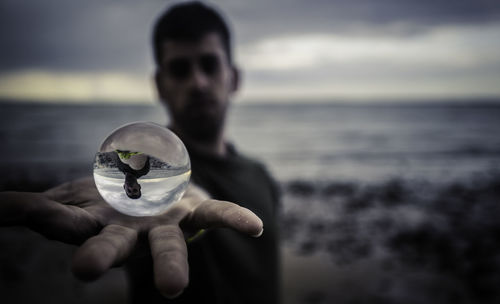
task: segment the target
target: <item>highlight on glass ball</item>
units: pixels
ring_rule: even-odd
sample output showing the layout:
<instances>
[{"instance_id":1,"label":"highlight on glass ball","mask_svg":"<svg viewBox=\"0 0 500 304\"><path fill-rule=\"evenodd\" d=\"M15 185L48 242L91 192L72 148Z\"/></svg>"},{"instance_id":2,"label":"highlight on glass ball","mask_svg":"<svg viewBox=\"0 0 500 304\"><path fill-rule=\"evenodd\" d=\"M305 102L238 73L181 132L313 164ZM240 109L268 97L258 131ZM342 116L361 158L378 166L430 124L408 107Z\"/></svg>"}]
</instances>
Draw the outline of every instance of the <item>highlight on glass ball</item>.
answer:
<instances>
[{"instance_id":1,"label":"highlight on glass ball","mask_svg":"<svg viewBox=\"0 0 500 304\"><path fill-rule=\"evenodd\" d=\"M122 126L115 130L104 140L96 154L93 172L95 183L99 192L106 202L121 213L133 216L151 216L160 214L166 211L171 205L182 197L188 185L191 172L190 160L186 148L180 139L172 132L166 128L151 122L136 122Z\"/></svg>"}]
</instances>

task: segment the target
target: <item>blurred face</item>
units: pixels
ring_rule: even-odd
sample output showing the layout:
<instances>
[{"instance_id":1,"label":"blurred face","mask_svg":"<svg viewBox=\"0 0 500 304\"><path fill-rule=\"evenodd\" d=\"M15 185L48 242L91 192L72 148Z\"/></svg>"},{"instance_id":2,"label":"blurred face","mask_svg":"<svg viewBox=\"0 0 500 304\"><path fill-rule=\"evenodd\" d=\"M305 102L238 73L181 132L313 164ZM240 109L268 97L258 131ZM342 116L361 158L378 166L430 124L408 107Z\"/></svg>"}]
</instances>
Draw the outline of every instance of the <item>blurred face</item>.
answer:
<instances>
[{"instance_id":1,"label":"blurred face","mask_svg":"<svg viewBox=\"0 0 500 304\"><path fill-rule=\"evenodd\" d=\"M127 175L125 181L124 188L126 193L129 198L133 199L137 199L141 197L141 187L138 183L136 178L132 176Z\"/></svg>"},{"instance_id":2,"label":"blurred face","mask_svg":"<svg viewBox=\"0 0 500 304\"><path fill-rule=\"evenodd\" d=\"M167 40L163 43L161 51L161 62L156 77L157 88L161 99L167 104L174 127L178 128L181 132L201 141L209 141L221 134L230 97L237 87L237 72L229 62L221 40L218 34L211 33L204 36L199 41L179 41Z\"/></svg>"}]
</instances>

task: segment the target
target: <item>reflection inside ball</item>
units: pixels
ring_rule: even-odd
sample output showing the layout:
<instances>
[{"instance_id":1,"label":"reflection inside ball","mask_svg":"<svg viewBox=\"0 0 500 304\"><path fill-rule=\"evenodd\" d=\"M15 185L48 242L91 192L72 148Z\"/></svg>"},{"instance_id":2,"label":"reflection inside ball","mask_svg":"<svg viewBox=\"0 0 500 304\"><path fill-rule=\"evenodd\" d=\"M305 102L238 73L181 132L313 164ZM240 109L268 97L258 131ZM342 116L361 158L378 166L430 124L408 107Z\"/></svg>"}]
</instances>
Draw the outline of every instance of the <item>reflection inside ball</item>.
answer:
<instances>
[{"instance_id":1,"label":"reflection inside ball","mask_svg":"<svg viewBox=\"0 0 500 304\"><path fill-rule=\"evenodd\" d=\"M149 216L161 214L167 210L169 206L180 199L186 190L191 173L189 156L183 143L174 133L162 126L148 122L135 122L123 126L113 131L104 141L96 154L93 173L96 186L102 197L114 208L122 213L133 216Z\"/></svg>"}]
</instances>

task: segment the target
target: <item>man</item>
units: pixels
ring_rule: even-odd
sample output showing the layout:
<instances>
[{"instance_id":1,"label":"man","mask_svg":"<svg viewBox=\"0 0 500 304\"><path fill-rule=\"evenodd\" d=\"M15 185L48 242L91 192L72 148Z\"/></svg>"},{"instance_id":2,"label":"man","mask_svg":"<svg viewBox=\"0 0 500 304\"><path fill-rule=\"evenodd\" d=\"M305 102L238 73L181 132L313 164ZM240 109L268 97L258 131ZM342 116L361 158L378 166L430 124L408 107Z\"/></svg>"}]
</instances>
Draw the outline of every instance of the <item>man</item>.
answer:
<instances>
[{"instance_id":1,"label":"man","mask_svg":"<svg viewBox=\"0 0 500 304\"><path fill-rule=\"evenodd\" d=\"M253 211L263 220L267 231L258 239L247 238L228 230L213 230L188 246L188 254L191 273L190 284L178 301L188 303L202 302L207 303L257 303L276 302L278 289L278 258L276 220L277 192L270 177L261 165L240 155L224 138L224 127L229 101L239 84L239 73L232 60L230 32L222 17L214 10L198 2L175 5L157 20L153 36L154 51L157 68L155 79L160 99L167 106L170 116L170 127L185 143L190 154L192 163L193 181L217 199L233 201ZM132 278L132 290L136 291L134 298L137 302L154 293L144 279L149 277L150 267L130 267Z\"/></svg>"},{"instance_id":2,"label":"man","mask_svg":"<svg viewBox=\"0 0 500 304\"><path fill-rule=\"evenodd\" d=\"M123 186L126 194L129 198L133 199L137 199L141 197L141 187L137 180L139 178L143 176L148 174L150 170L150 165L149 156L143 153L138 152L122 151L117 150L117 151L110 152L112 158L116 164L118 169L125 174L125 181Z\"/></svg>"},{"instance_id":3,"label":"man","mask_svg":"<svg viewBox=\"0 0 500 304\"><path fill-rule=\"evenodd\" d=\"M212 9L198 2L172 6L157 22L154 34L155 57L157 64L156 80L159 96L168 108L171 119L170 127L185 143L191 156L192 180L197 186L191 185L183 199L163 214L155 217L131 217L119 213L102 201L90 178L62 185L43 193L0 193L0 225L25 225L51 238L69 243L84 244L76 251L73 263L73 271L78 277L88 280L96 279L111 267L125 264L129 276L133 302L157 303L274 303L278 301L278 258L276 216L277 191L263 166L242 156L224 139L224 122L230 98L238 86L238 72L232 62L229 30L220 15ZM185 242L185 238L199 230L214 227L233 228L209 230L194 240ZM207 199L207 191L213 199ZM263 222L267 228L263 234Z\"/></svg>"}]
</instances>

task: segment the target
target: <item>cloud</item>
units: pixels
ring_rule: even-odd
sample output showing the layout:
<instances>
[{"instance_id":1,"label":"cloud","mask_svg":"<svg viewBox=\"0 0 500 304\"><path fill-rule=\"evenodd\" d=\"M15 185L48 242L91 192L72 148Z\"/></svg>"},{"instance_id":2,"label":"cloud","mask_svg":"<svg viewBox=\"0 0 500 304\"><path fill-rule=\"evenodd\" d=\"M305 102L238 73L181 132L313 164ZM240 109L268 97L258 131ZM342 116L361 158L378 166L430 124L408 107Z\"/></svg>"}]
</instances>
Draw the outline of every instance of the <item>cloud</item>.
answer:
<instances>
[{"instance_id":1,"label":"cloud","mask_svg":"<svg viewBox=\"0 0 500 304\"><path fill-rule=\"evenodd\" d=\"M500 21L500 3L495 0L465 0L461 1L443 0L425 0L421 1L407 0L359 0L355 1L339 0L314 0L310 1L292 0L270 1L256 0L243 4L231 6L231 15L235 21L235 25L244 42L275 36L295 33L302 34L327 31L337 33L385 35L411 35L421 33L434 26L440 25L485 24ZM228 5L232 1L224 1Z\"/></svg>"},{"instance_id":2,"label":"cloud","mask_svg":"<svg viewBox=\"0 0 500 304\"><path fill-rule=\"evenodd\" d=\"M246 74L241 99L308 97L326 98L336 96L403 96L405 92L427 96L448 94L453 95L500 95L495 83L500 77L499 51L500 45L500 2L489 0L444 1L440 0L356 0L283 0L267 1L222 0L214 2L229 18L234 27L237 60ZM2 42L2 55L0 59L0 97L51 100L127 100L154 100L154 92L151 88L150 77L153 68L150 47L150 31L157 14L172 2L168 1L100 1L96 0L78 1L56 0L33 1L23 0L1 0L0 5L0 38Z\"/></svg>"},{"instance_id":3,"label":"cloud","mask_svg":"<svg viewBox=\"0 0 500 304\"><path fill-rule=\"evenodd\" d=\"M392 37L350 36L324 33L307 35L287 36L265 39L239 48L240 59L246 69L254 71L262 71L277 72L321 68L329 65L333 67L371 64L378 63L381 68L395 66L420 70L423 66L445 68L452 67L465 68L500 62L500 24L493 26L459 27L438 27L424 35L416 37Z\"/></svg>"},{"instance_id":4,"label":"cloud","mask_svg":"<svg viewBox=\"0 0 500 304\"><path fill-rule=\"evenodd\" d=\"M49 68L55 70L83 70L87 71L112 69L122 71L143 71L148 67L150 60L149 46L150 26L158 9L162 6L158 2L118 1L58 1L54 0L36 1L30 1L2 0L0 8L0 36L2 40L2 55L0 59L0 67L2 71L24 68L38 69Z\"/></svg>"},{"instance_id":5,"label":"cloud","mask_svg":"<svg viewBox=\"0 0 500 304\"><path fill-rule=\"evenodd\" d=\"M110 69L124 71L146 73L151 70L150 41L150 30L156 15L173 1L100 1L96 0L78 1L56 0L33 1L23 0L1 0L0 5L0 36L2 40L2 55L0 59L0 67L2 71L24 68L68 70L101 70ZM377 1L367 0L350 1L344 0L315 0L311 1L291 0L263 1L225 0L215 2L230 19L236 30L236 41L243 44L277 36L319 33L338 33L384 35L408 35L436 25L451 24L482 24L500 20L500 5L498 1L485 0L445 1L381 0Z\"/></svg>"},{"instance_id":6,"label":"cloud","mask_svg":"<svg viewBox=\"0 0 500 304\"><path fill-rule=\"evenodd\" d=\"M152 103L154 93L150 79L140 77L132 73L92 72L58 72L38 70L23 70L18 72L13 72L0 75L0 98L17 99L40 101L62 102L75 101L83 102L90 101L127 102L147 102Z\"/></svg>"},{"instance_id":7,"label":"cloud","mask_svg":"<svg viewBox=\"0 0 500 304\"><path fill-rule=\"evenodd\" d=\"M439 26L428 32L415 37L391 37L351 36L331 34L323 34L288 36L262 40L241 47L239 54L248 84L243 93L245 99L298 99L359 98L363 99L378 98L440 98L445 97L496 96L500 95L500 90L497 84L500 80L500 24L477 26Z\"/></svg>"},{"instance_id":8,"label":"cloud","mask_svg":"<svg viewBox=\"0 0 500 304\"><path fill-rule=\"evenodd\" d=\"M401 36L393 37L352 36L333 34L317 34L276 37L242 45L237 50L237 56L242 65L244 73L243 89L239 98L245 100L298 100L340 98L358 99L467 97L472 96L500 96L500 68L500 25L490 25L452 27L448 26L435 27L433 31L414 37ZM136 102L142 100L150 102L154 97L151 79L146 75L125 72L91 71L66 72L62 71L24 70L0 75L0 96L10 98L59 101L74 100L78 101L99 100Z\"/></svg>"}]
</instances>

